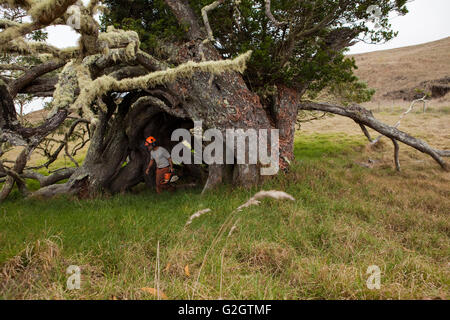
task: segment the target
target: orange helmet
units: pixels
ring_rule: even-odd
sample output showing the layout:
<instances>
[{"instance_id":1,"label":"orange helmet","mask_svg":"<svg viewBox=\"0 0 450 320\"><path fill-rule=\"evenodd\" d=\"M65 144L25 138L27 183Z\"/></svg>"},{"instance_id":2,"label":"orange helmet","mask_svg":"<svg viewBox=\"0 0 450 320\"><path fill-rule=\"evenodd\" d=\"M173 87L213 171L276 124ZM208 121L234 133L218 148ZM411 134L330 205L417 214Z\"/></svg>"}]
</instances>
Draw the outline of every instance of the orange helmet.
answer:
<instances>
[{"instance_id":1,"label":"orange helmet","mask_svg":"<svg viewBox=\"0 0 450 320\"><path fill-rule=\"evenodd\" d=\"M156 141L156 139L152 136L150 136L145 140L147 146L148 145L153 145Z\"/></svg>"}]
</instances>

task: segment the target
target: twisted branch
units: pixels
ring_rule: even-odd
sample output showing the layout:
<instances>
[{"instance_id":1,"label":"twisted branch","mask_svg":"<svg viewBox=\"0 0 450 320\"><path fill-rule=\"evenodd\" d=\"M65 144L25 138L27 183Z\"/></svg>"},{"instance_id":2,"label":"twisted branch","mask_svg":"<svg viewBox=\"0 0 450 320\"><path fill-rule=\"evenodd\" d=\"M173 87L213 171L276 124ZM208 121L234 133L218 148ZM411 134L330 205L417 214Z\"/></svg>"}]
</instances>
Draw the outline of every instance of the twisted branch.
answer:
<instances>
[{"instance_id":1,"label":"twisted branch","mask_svg":"<svg viewBox=\"0 0 450 320\"><path fill-rule=\"evenodd\" d=\"M269 19L275 26L280 27L288 24L286 23L288 22L281 22L276 19L273 15L271 9L271 0L265 0L265 13L266 15Z\"/></svg>"},{"instance_id":2,"label":"twisted branch","mask_svg":"<svg viewBox=\"0 0 450 320\"><path fill-rule=\"evenodd\" d=\"M299 109L303 110L322 111L332 113L351 118L356 122L368 127L369 127L387 137L404 143L418 150L431 156L444 170L448 171L449 168L447 164L441 157L443 154L447 154L450 152L437 150L429 146L426 142L411 136L406 133L401 131L396 128L383 123L373 117L372 112L360 106L356 105L347 108L335 105L323 103L319 103L308 101L300 102ZM396 153L398 156L398 149Z\"/></svg>"}]
</instances>

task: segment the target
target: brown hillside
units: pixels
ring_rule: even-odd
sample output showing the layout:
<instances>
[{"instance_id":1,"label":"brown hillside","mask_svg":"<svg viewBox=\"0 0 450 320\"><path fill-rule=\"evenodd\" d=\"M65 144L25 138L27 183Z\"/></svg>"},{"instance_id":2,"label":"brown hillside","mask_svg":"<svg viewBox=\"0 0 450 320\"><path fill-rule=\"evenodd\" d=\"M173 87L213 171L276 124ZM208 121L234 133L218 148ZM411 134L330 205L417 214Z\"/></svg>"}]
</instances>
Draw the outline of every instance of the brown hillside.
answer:
<instances>
[{"instance_id":1,"label":"brown hillside","mask_svg":"<svg viewBox=\"0 0 450 320\"><path fill-rule=\"evenodd\" d=\"M47 111L43 109L35 111L29 113L25 115L25 119L33 124L35 124L41 122L45 120L47 115Z\"/></svg>"},{"instance_id":2,"label":"brown hillside","mask_svg":"<svg viewBox=\"0 0 450 320\"><path fill-rule=\"evenodd\" d=\"M388 100L404 98L406 100L410 99L411 92L415 92L415 88L424 89L431 92L431 87L436 83L447 85L450 87L450 83L447 84L445 78L450 76L450 37L444 39L424 44L389 50L379 51L354 55L349 55L355 58L358 68L355 72L360 79L366 81L370 87L377 90L374 100ZM443 98L448 101L450 100L450 95L448 94ZM402 96L402 92L406 93Z\"/></svg>"}]
</instances>

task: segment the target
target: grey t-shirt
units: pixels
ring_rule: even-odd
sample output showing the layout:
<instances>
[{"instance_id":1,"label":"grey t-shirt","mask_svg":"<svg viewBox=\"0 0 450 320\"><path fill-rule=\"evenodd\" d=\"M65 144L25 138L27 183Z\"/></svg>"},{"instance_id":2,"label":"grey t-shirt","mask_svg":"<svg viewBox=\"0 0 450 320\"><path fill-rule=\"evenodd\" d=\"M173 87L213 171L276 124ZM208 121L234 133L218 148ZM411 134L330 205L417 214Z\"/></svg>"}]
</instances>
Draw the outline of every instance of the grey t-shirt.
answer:
<instances>
[{"instance_id":1,"label":"grey t-shirt","mask_svg":"<svg viewBox=\"0 0 450 320\"><path fill-rule=\"evenodd\" d=\"M159 168L165 168L169 166L170 164L168 160L171 156L169 152L164 148L160 146L156 150L152 150L151 153L151 159L155 160L158 169Z\"/></svg>"}]
</instances>

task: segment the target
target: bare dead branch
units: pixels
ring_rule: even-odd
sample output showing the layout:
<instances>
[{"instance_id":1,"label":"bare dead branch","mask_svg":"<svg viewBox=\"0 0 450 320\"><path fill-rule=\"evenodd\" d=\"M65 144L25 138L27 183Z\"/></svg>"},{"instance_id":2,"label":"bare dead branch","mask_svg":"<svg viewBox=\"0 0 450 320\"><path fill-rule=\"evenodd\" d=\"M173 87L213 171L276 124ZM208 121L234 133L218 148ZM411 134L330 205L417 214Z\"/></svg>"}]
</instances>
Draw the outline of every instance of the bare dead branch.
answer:
<instances>
[{"instance_id":1,"label":"bare dead branch","mask_svg":"<svg viewBox=\"0 0 450 320\"><path fill-rule=\"evenodd\" d=\"M66 64L66 62L62 60L54 60L35 66L30 69L23 75L19 78L9 85L9 89L10 93L13 98L17 95L18 92L28 85L33 81L39 77L45 74L60 68Z\"/></svg>"},{"instance_id":2,"label":"bare dead branch","mask_svg":"<svg viewBox=\"0 0 450 320\"><path fill-rule=\"evenodd\" d=\"M68 144L66 141L65 146L65 154L74 164L78 169L79 165L78 162L73 158L69 151Z\"/></svg>"},{"instance_id":3,"label":"bare dead branch","mask_svg":"<svg viewBox=\"0 0 450 320\"><path fill-rule=\"evenodd\" d=\"M440 157L442 152L431 147L425 142L419 139L413 137L404 132L401 131L396 128L383 123L373 117L372 112L360 106L355 105L347 108L340 106L323 103L319 103L308 101L300 103L299 108L302 110L311 110L328 112L351 118L357 122L369 127L382 134L390 138L404 143L418 150L431 156L444 170L448 171L448 164Z\"/></svg>"},{"instance_id":4,"label":"bare dead branch","mask_svg":"<svg viewBox=\"0 0 450 320\"><path fill-rule=\"evenodd\" d=\"M426 94L423 98L415 100L411 103L408 109L402 114L397 122L394 126L394 128L398 128L400 125L403 118L412 111L415 104L419 102L426 102ZM374 144L378 143L382 137L382 135L380 135L374 140L370 143ZM425 111L425 108L424 109Z\"/></svg>"},{"instance_id":5,"label":"bare dead branch","mask_svg":"<svg viewBox=\"0 0 450 320\"><path fill-rule=\"evenodd\" d=\"M367 129L363 124L359 123L358 124L366 137L369 141L369 142L373 142L373 140L370 134Z\"/></svg>"},{"instance_id":6,"label":"bare dead branch","mask_svg":"<svg viewBox=\"0 0 450 320\"><path fill-rule=\"evenodd\" d=\"M397 171L401 171L400 163L399 158L399 146L397 140L393 139L391 139L394 145L394 158L396 169Z\"/></svg>"},{"instance_id":7,"label":"bare dead branch","mask_svg":"<svg viewBox=\"0 0 450 320\"><path fill-rule=\"evenodd\" d=\"M306 120L302 119L298 119L297 122L298 123L303 123L319 120L324 119L326 117L327 113L326 112L324 113L323 114L319 116L315 116L307 119Z\"/></svg>"},{"instance_id":8,"label":"bare dead branch","mask_svg":"<svg viewBox=\"0 0 450 320\"><path fill-rule=\"evenodd\" d=\"M208 36L207 40L213 42L214 40L213 32L210 25L208 17L208 12L209 12L217 8L220 4L224 3L225 0L217 0L215 1L209 5L203 7L201 11L204 24L207 31Z\"/></svg>"},{"instance_id":9,"label":"bare dead branch","mask_svg":"<svg viewBox=\"0 0 450 320\"><path fill-rule=\"evenodd\" d=\"M39 181L41 187L45 187L56 183L62 180L70 178L71 175L75 172L76 168L65 168L63 169L58 171L50 175L46 176L37 172L33 171L28 171L24 172L21 176L21 178L32 179Z\"/></svg>"},{"instance_id":10,"label":"bare dead branch","mask_svg":"<svg viewBox=\"0 0 450 320\"><path fill-rule=\"evenodd\" d=\"M48 151L47 147L42 147L41 149L44 153L48 160L44 164L34 167L28 169L32 170L36 170L42 168L48 168L52 163L56 161L61 151L65 149L68 156L74 164L78 167L78 163L73 158L78 150L85 146L88 141L83 139L81 143L81 147L78 145L75 146L71 153L69 153L68 146L68 142L70 138L74 133L76 128L79 124L83 124L89 125L89 120L77 118L72 124L68 131L65 134L64 141L58 141L59 145L53 153ZM46 140L51 140L50 138Z\"/></svg>"}]
</instances>

